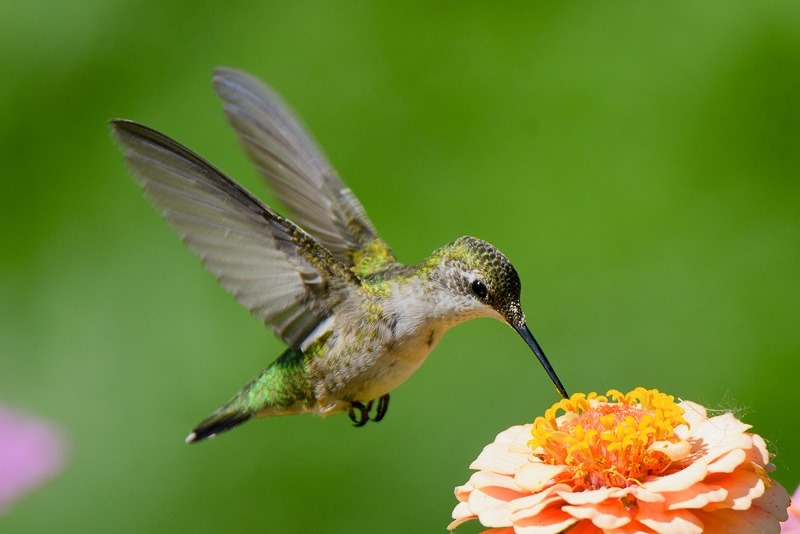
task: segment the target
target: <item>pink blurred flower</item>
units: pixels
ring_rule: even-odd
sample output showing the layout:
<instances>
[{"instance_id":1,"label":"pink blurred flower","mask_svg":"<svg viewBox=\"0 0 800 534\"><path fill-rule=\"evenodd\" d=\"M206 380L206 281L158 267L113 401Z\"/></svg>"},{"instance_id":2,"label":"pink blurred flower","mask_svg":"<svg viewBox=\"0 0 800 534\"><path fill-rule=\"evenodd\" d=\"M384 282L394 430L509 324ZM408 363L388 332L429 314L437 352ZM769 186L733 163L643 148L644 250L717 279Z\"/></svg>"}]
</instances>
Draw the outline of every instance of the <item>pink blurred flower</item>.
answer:
<instances>
[{"instance_id":1,"label":"pink blurred flower","mask_svg":"<svg viewBox=\"0 0 800 534\"><path fill-rule=\"evenodd\" d=\"M798 487L792 496L791 500L791 504L788 510L788 519L781 524L781 534L800 534L800 487Z\"/></svg>"},{"instance_id":2,"label":"pink blurred flower","mask_svg":"<svg viewBox=\"0 0 800 534\"><path fill-rule=\"evenodd\" d=\"M515 426L499 434L469 467L477 470L466 484L456 488L457 504L449 530L468 520L477 519L494 534L568 532L575 534L606 532L678 533L779 532L779 522L787 518L788 492L766 474L774 470L763 439L729 413L709 418L703 406L687 401L676 404L672 396L640 387L627 394L610 390L606 396L577 394L556 404L531 425Z\"/></svg>"},{"instance_id":3,"label":"pink blurred flower","mask_svg":"<svg viewBox=\"0 0 800 534\"><path fill-rule=\"evenodd\" d=\"M0 514L7 511L9 504L42 483L60 470L64 459L64 448L60 434L50 425L42 421L26 416L0 405Z\"/></svg>"}]
</instances>

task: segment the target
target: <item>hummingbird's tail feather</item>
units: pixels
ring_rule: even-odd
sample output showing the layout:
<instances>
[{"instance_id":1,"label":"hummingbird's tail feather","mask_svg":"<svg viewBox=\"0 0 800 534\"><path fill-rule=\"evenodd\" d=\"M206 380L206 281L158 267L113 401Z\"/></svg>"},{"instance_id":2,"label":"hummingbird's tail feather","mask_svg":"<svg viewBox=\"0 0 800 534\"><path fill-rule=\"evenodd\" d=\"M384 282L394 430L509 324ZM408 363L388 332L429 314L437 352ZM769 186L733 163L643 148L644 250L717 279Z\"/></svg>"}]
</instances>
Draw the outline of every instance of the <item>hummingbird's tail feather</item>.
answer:
<instances>
[{"instance_id":1,"label":"hummingbird's tail feather","mask_svg":"<svg viewBox=\"0 0 800 534\"><path fill-rule=\"evenodd\" d=\"M242 413L233 411L229 411L226 405L212 414L195 427L191 433L186 438L186 443L194 443L214 436L220 433L231 429L251 419L253 415L250 413Z\"/></svg>"},{"instance_id":2,"label":"hummingbird's tail feather","mask_svg":"<svg viewBox=\"0 0 800 534\"><path fill-rule=\"evenodd\" d=\"M246 385L227 403L218 409L196 426L186 439L186 443L194 443L231 429L254 417L304 413L311 411L316 401L311 387L306 377L306 360L308 356L299 350L289 348L280 357Z\"/></svg>"}]
</instances>

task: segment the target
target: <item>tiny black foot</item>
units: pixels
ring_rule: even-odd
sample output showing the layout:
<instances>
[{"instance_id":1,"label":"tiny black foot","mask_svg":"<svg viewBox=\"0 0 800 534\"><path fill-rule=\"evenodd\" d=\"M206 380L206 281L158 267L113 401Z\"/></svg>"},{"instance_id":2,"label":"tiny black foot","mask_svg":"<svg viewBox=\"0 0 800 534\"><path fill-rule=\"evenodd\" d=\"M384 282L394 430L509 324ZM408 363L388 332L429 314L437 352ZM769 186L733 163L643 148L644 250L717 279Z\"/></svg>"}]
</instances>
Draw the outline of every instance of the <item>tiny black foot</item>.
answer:
<instances>
[{"instance_id":1,"label":"tiny black foot","mask_svg":"<svg viewBox=\"0 0 800 534\"><path fill-rule=\"evenodd\" d=\"M378 401L375 416L370 418L372 421L377 422L381 421L387 413L390 398L389 394L385 394L378 399ZM370 402L370 408L372 403Z\"/></svg>"},{"instance_id":2,"label":"tiny black foot","mask_svg":"<svg viewBox=\"0 0 800 534\"><path fill-rule=\"evenodd\" d=\"M364 426L369 419L369 412L372 403L370 402L368 407L358 401L352 401L348 412L349 416L355 427L359 427Z\"/></svg>"},{"instance_id":3,"label":"tiny black foot","mask_svg":"<svg viewBox=\"0 0 800 534\"><path fill-rule=\"evenodd\" d=\"M389 393L377 399L377 405L374 417L371 413L375 401L371 400L366 405L358 401L352 401L348 412L349 416L355 427L360 427L365 425L367 421L380 422L384 417L388 409L389 401Z\"/></svg>"}]
</instances>

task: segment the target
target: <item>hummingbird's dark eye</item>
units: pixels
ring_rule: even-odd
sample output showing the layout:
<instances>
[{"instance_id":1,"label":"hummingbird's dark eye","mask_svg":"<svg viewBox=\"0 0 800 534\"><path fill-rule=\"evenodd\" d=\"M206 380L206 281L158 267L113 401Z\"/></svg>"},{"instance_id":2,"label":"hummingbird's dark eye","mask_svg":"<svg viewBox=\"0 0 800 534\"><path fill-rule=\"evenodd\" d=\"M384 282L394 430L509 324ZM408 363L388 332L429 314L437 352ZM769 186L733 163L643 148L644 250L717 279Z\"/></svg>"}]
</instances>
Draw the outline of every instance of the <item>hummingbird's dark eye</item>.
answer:
<instances>
[{"instance_id":1,"label":"hummingbird's dark eye","mask_svg":"<svg viewBox=\"0 0 800 534\"><path fill-rule=\"evenodd\" d=\"M472 283L471 289L476 296L482 300L486 298L488 293L487 289L485 285L482 281L476 279Z\"/></svg>"}]
</instances>

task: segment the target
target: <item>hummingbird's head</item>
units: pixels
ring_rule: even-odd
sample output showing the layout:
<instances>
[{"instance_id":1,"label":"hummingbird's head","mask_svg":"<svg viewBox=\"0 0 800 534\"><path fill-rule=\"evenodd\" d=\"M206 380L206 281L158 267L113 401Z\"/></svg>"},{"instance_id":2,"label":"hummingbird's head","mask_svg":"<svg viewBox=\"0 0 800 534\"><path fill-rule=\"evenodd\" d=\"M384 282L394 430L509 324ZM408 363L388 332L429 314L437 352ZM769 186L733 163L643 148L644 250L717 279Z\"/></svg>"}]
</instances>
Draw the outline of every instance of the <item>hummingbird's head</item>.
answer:
<instances>
[{"instance_id":1,"label":"hummingbird's head","mask_svg":"<svg viewBox=\"0 0 800 534\"><path fill-rule=\"evenodd\" d=\"M521 284L519 276L510 261L496 248L487 242L473 237L465 236L444 247L438 267L439 280L454 299L454 314L464 319L476 317L493 317L503 321L515 328L525 324L525 318L520 305Z\"/></svg>"},{"instance_id":2,"label":"hummingbird's head","mask_svg":"<svg viewBox=\"0 0 800 534\"><path fill-rule=\"evenodd\" d=\"M443 284L452 298L452 315L461 320L477 317L493 317L503 321L516 330L535 354L562 395L567 398L567 393L526 324L525 316L520 304L521 284L518 273L506 256L495 247L487 242L473 237L465 236L440 249L441 258L437 268L439 281Z\"/></svg>"}]
</instances>

